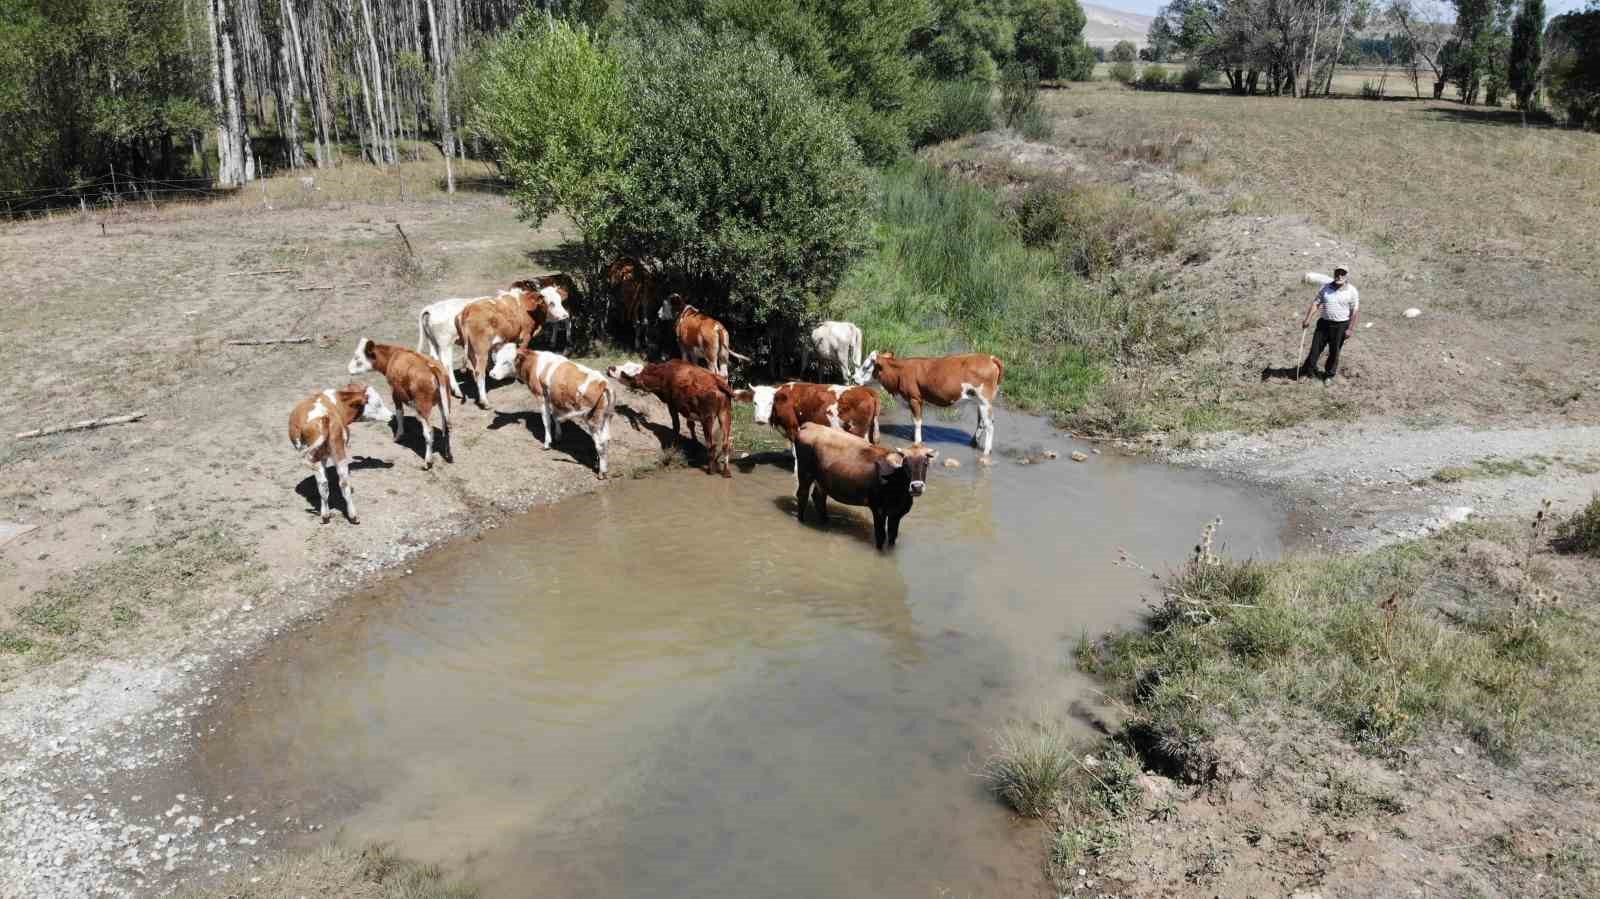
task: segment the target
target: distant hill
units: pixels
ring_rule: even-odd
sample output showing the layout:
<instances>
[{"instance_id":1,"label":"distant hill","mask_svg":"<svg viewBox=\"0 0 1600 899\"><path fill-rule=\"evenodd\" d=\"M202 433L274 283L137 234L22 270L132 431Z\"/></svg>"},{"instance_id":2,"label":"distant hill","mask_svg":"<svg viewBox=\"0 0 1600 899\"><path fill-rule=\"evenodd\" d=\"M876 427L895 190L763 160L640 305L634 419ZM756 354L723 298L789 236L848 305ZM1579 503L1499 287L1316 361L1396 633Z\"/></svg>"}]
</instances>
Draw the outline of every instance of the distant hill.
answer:
<instances>
[{"instance_id":1,"label":"distant hill","mask_svg":"<svg viewBox=\"0 0 1600 899\"><path fill-rule=\"evenodd\" d=\"M1088 21L1083 32L1086 42L1092 46L1109 47L1122 40L1127 40L1142 48L1146 43L1147 32L1153 17L1124 11L1091 3L1080 3Z\"/></svg>"}]
</instances>

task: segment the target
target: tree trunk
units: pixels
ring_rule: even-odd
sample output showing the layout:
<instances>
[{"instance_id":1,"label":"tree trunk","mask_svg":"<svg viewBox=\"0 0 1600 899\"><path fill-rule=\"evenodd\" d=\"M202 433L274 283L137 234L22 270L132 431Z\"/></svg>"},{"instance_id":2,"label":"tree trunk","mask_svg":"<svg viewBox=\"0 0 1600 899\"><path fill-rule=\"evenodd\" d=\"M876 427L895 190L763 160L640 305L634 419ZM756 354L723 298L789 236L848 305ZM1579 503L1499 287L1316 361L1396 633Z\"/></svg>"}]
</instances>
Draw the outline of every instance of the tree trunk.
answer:
<instances>
[{"instance_id":1,"label":"tree trunk","mask_svg":"<svg viewBox=\"0 0 1600 899\"><path fill-rule=\"evenodd\" d=\"M435 120L439 125L442 148L447 174L447 194L455 193L452 157L454 153L454 135L451 123L445 58L442 54L434 6L435 0L425 0L426 4L434 65L436 102Z\"/></svg>"},{"instance_id":2,"label":"tree trunk","mask_svg":"<svg viewBox=\"0 0 1600 899\"><path fill-rule=\"evenodd\" d=\"M1341 0L1339 22L1339 31L1333 55L1330 61L1329 73L1324 88L1324 97L1331 96L1331 85L1342 51L1342 44L1347 30L1346 23L1346 6Z\"/></svg>"},{"instance_id":3,"label":"tree trunk","mask_svg":"<svg viewBox=\"0 0 1600 899\"><path fill-rule=\"evenodd\" d=\"M1316 54L1319 43L1324 15L1324 5L1323 0L1318 0L1316 8L1311 40L1307 48L1304 67L1303 88L1298 93L1305 98L1310 98L1316 74Z\"/></svg>"},{"instance_id":4,"label":"tree trunk","mask_svg":"<svg viewBox=\"0 0 1600 899\"><path fill-rule=\"evenodd\" d=\"M380 150L382 163L392 163L396 160L392 124L387 112L385 104L383 71L368 0L360 0L370 59L370 72L363 72L364 87L370 83L369 105L376 108L375 134Z\"/></svg>"}]
</instances>

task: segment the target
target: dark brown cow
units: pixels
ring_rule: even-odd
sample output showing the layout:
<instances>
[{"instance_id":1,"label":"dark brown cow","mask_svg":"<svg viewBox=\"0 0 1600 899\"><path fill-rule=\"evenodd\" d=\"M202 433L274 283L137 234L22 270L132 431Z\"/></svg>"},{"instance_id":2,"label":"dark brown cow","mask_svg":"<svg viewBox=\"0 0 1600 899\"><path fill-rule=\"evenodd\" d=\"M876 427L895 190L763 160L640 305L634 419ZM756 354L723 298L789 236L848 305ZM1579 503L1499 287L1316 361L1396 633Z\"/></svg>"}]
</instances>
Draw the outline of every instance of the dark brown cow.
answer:
<instances>
[{"instance_id":1,"label":"dark brown cow","mask_svg":"<svg viewBox=\"0 0 1600 899\"><path fill-rule=\"evenodd\" d=\"M292 409L288 423L288 436L291 444L313 470L320 498L320 513L323 523L329 521L327 467L336 468L341 492L345 499L347 515L351 523L359 523L349 478L350 452L350 426L357 420L391 421L393 414L384 404L374 388L357 382L353 382L342 388L323 390L304 399Z\"/></svg>"},{"instance_id":2,"label":"dark brown cow","mask_svg":"<svg viewBox=\"0 0 1600 899\"><path fill-rule=\"evenodd\" d=\"M549 329L551 346L571 346L574 303L577 296L577 287L573 278L567 273L558 272L515 282L510 286L534 293L539 292L545 288L552 288L556 290L568 317L559 321L551 320Z\"/></svg>"},{"instance_id":3,"label":"dark brown cow","mask_svg":"<svg viewBox=\"0 0 1600 899\"><path fill-rule=\"evenodd\" d=\"M877 442L880 405L876 390L864 387L850 387L800 382L790 382L776 386L758 386L736 391L736 400L753 403L753 418L757 423L768 424L784 433L792 443L801 424L810 422L838 428L873 443Z\"/></svg>"},{"instance_id":4,"label":"dark brown cow","mask_svg":"<svg viewBox=\"0 0 1600 899\"><path fill-rule=\"evenodd\" d=\"M681 294L674 293L665 300L658 311L662 321L675 321L674 328L682 360L693 363L700 359L715 373L725 378L729 375L729 356L748 362L750 358L731 350L731 339L727 330L720 322L689 304Z\"/></svg>"},{"instance_id":5,"label":"dark brown cow","mask_svg":"<svg viewBox=\"0 0 1600 899\"><path fill-rule=\"evenodd\" d=\"M680 415L688 419L690 440L694 440L694 424L700 423L708 453L707 473L715 473L719 467L723 477L731 477L731 402L735 394L724 378L687 362L672 360L648 365L632 362L610 367L606 374L633 389L650 392L662 400L669 409L675 436L679 434Z\"/></svg>"},{"instance_id":6,"label":"dark brown cow","mask_svg":"<svg viewBox=\"0 0 1600 899\"><path fill-rule=\"evenodd\" d=\"M424 434L424 468L431 468L433 461L433 432L431 419L433 410L438 407L446 452L443 457L449 460L449 376L441 362L398 345L378 343L362 336L348 367L349 374L357 374L375 369L383 374L391 389L396 423L395 440L403 439L405 431L405 408L408 404L416 413Z\"/></svg>"},{"instance_id":7,"label":"dark brown cow","mask_svg":"<svg viewBox=\"0 0 1600 899\"><path fill-rule=\"evenodd\" d=\"M857 383L863 385L876 381L886 390L906 402L913 417L916 443L921 443L923 402L948 407L965 400L975 400L978 406L978 423L972 439L973 447L981 446L983 456L991 452L993 440L993 404L1003 378L1004 366L998 357L981 353L940 357L900 358L887 351L875 351L867 357L856 377Z\"/></svg>"},{"instance_id":8,"label":"dark brown cow","mask_svg":"<svg viewBox=\"0 0 1600 899\"><path fill-rule=\"evenodd\" d=\"M826 523L826 498L850 505L867 506L872 513L875 545L880 550L896 543L900 520L911 510L914 499L924 493L929 465L939 452L920 445L896 450L880 447L838 429L808 422L801 426L795 438L798 517L803 524L808 494L822 523Z\"/></svg>"},{"instance_id":9,"label":"dark brown cow","mask_svg":"<svg viewBox=\"0 0 1600 899\"><path fill-rule=\"evenodd\" d=\"M623 321L632 330L635 350L641 350L649 329L649 316L655 305L657 286L654 274L640 260L624 257L615 261L607 268L606 277L607 286L620 308Z\"/></svg>"},{"instance_id":10,"label":"dark brown cow","mask_svg":"<svg viewBox=\"0 0 1600 899\"><path fill-rule=\"evenodd\" d=\"M456 330L477 388L477 403L480 408L487 408L485 382L491 355L498 346L507 342L525 348L542 330L547 321L560 321L568 316L557 292L552 287L533 292L515 288L509 291L502 291L495 297L478 300L465 307L457 317Z\"/></svg>"}]
</instances>

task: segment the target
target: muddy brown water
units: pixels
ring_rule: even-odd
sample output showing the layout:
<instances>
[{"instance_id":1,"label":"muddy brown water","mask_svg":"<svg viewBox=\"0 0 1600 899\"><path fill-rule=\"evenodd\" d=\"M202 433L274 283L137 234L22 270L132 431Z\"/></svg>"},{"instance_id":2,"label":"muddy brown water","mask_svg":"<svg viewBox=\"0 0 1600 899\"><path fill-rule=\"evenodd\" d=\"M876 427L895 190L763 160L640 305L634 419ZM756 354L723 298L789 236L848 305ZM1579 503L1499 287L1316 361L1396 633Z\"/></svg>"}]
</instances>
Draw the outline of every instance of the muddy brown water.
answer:
<instances>
[{"instance_id":1,"label":"muddy brown water","mask_svg":"<svg viewBox=\"0 0 1600 899\"><path fill-rule=\"evenodd\" d=\"M827 529L796 523L791 472L765 464L727 480L679 469L529 512L476 539L457 541L269 648L236 672L179 781L191 789L324 827L312 837L389 840L405 853L463 868L493 896L1045 896L1043 830L1009 816L975 776L994 730L1009 719L1064 714L1075 700L1092 699L1091 686L1070 671L1069 655L1078 637L1133 623L1154 583L1148 571L1116 563L1122 549L1154 571L1179 562L1209 518L1221 514L1230 552L1275 555L1287 519L1270 498L1193 472L1096 455L1085 465L1066 460L1074 445L1040 420L998 412L999 447L1056 449L1061 460L1025 466L1003 456L984 469L948 422L930 422L926 437L963 467L935 468L892 553L874 551L867 512L833 505Z\"/></svg>"}]
</instances>

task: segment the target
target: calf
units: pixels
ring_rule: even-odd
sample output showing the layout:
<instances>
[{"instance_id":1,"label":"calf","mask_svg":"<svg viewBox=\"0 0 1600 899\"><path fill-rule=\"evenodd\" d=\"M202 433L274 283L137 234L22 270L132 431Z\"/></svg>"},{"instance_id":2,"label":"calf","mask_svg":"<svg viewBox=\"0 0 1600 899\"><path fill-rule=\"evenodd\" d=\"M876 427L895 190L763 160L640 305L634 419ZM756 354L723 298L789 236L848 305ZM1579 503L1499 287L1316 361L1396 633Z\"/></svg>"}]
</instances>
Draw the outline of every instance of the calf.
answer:
<instances>
[{"instance_id":1,"label":"calf","mask_svg":"<svg viewBox=\"0 0 1600 899\"><path fill-rule=\"evenodd\" d=\"M558 293L563 307L568 313L568 317L560 320L551 319L550 344L553 348L559 345L570 348L572 343L572 330L573 322L571 315L577 290L575 281L567 273L553 273L515 282L510 286L537 293L546 288L554 288Z\"/></svg>"},{"instance_id":2,"label":"calf","mask_svg":"<svg viewBox=\"0 0 1600 899\"><path fill-rule=\"evenodd\" d=\"M822 523L826 523L826 498L849 505L867 506L872 513L875 545L878 550L896 543L900 520L911 510L914 499L924 493L929 464L939 452L920 445L895 450L877 446L844 431L809 422L801 425L795 437L798 517L803 524L808 493Z\"/></svg>"},{"instance_id":3,"label":"calf","mask_svg":"<svg viewBox=\"0 0 1600 899\"><path fill-rule=\"evenodd\" d=\"M525 347L540 333L547 321L561 321L568 317L557 290L548 287L533 293L519 289L501 292L497 297L479 300L469 305L457 316L456 328L477 388L477 403L480 408L487 408L485 383L491 355L499 345L508 344Z\"/></svg>"},{"instance_id":4,"label":"calf","mask_svg":"<svg viewBox=\"0 0 1600 899\"><path fill-rule=\"evenodd\" d=\"M490 297L454 298L437 301L423 308L418 315L419 334L416 352L425 353L441 362L449 377L450 392L457 398L462 398L462 393L455 377L453 361L453 347L460 344L460 338L456 328L456 318L467 306Z\"/></svg>"},{"instance_id":5,"label":"calf","mask_svg":"<svg viewBox=\"0 0 1600 899\"><path fill-rule=\"evenodd\" d=\"M620 310L625 325L632 331L635 351L641 350L643 342L649 331L649 314L655 304L656 290L655 277L645 265L636 259L624 257L615 261L606 269L606 284Z\"/></svg>"},{"instance_id":6,"label":"calf","mask_svg":"<svg viewBox=\"0 0 1600 899\"><path fill-rule=\"evenodd\" d=\"M633 389L653 393L668 406L675 437L679 432L680 415L689 418L689 439L694 440L694 425L698 422L701 426L708 452L707 473L715 473L719 466L723 477L730 477L731 435L731 402L734 392L723 377L686 362L672 360L648 365L632 362L608 368L607 374Z\"/></svg>"},{"instance_id":7,"label":"calf","mask_svg":"<svg viewBox=\"0 0 1600 899\"><path fill-rule=\"evenodd\" d=\"M682 295L674 293L663 302L658 313L662 321L675 321L674 328L682 359L688 363L703 360L714 373L726 378L728 374L730 356L748 362L748 357L732 351L730 337L727 330L721 323L690 305Z\"/></svg>"},{"instance_id":8,"label":"calf","mask_svg":"<svg viewBox=\"0 0 1600 899\"><path fill-rule=\"evenodd\" d=\"M927 402L939 406L950 406L966 400L975 400L978 406L978 420L971 444L981 448L983 456L991 452L993 440L993 406L1004 372L1003 362L997 357L983 353L921 358L898 358L893 353L876 351L868 356L855 377L861 386L876 381L907 404L913 417L916 443L921 443L923 403Z\"/></svg>"},{"instance_id":9,"label":"calf","mask_svg":"<svg viewBox=\"0 0 1600 899\"><path fill-rule=\"evenodd\" d=\"M323 390L304 399L291 410L288 425L288 436L291 444L313 470L320 498L320 513L323 524L329 521L327 467L335 468L350 523L359 523L349 478L350 450L350 427L356 420L390 421L394 413L384 405L374 388L353 381L343 388Z\"/></svg>"},{"instance_id":10,"label":"calf","mask_svg":"<svg viewBox=\"0 0 1600 899\"><path fill-rule=\"evenodd\" d=\"M423 431L424 441L423 468L430 469L433 462L433 443L432 412L437 407L446 450L443 456L449 462L449 405L448 376L441 362L398 345L378 343L362 336L348 365L348 372L353 375L372 370L382 373L390 387L394 404L395 438L397 442L403 439L405 431L405 408L409 405L415 412Z\"/></svg>"},{"instance_id":11,"label":"calf","mask_svg":"<svg viewBox=\"0 0 1600 899\"><path fill-rule=\"evenodd\" d=\"M792 443L800 426L808 421L840 429L873 443L877 443L880 406L877 393L872 388L793 382L781 385L755 387L736 391L736 399L753 403L753 418L757 423L770 425L783 432Z\"/></svg>"},{"instance_id":12,"label":"calf","mask_svg":"<svg viewBox=\"0 0 1600 899\"><path fill-rule=\"evenodd\" d=\"M842 378L848 379L854 376L860 367L862 350L862 332L854 323L840 321L825 321L811 331L807 340L802 341L801 373L808 374L813 356L817 361L819 378L831 368L837 368Z\"/></svg>"},{"instance_id":13,"label":"calf","mask_svg":"<svg viewBox=\"0 0 1600 899\"><path fill-rule=\"evenodd\" d=\"M539 404L544 428L543 447L550 449L553 438L559 441L561 424L572 420L592 437L597 456L597 474L600 479L607 478L609 426L614 409L614 395L606 376L554 353L526 350L506 343L496 350L491 376L502 379L514 376L528 387Z\"/></svg>"}]
</instances>

